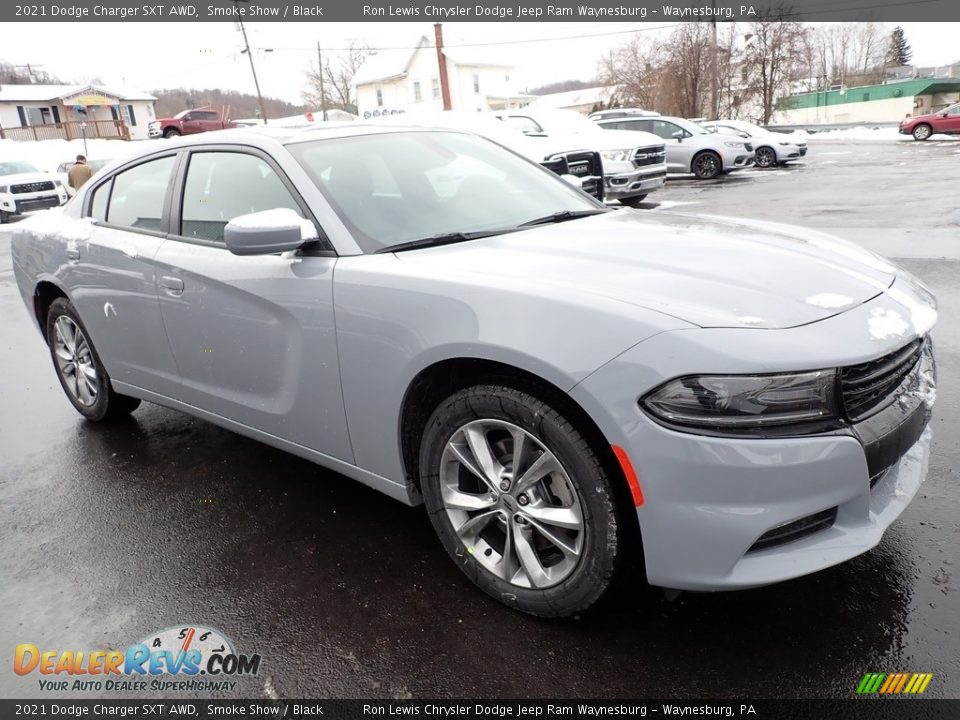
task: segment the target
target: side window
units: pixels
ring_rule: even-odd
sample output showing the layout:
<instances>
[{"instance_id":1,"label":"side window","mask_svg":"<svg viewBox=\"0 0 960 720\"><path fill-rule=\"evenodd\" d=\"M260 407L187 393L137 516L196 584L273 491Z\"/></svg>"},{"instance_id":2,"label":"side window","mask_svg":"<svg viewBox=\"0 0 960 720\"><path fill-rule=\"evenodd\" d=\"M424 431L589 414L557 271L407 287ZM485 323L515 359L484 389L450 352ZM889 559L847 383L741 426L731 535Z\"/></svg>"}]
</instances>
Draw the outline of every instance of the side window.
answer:
<instances>
[{"instance_id":1,"label":"side window","mask_svg":"<svg viewBox=\"0 0 960 720\"><path fill-rule=\"evenodd\" d=\"M173 155L146 162L116 175L113 182L107 217L109 223L138 229L159 231L160 227L164 200L176 156ZM97 195L104 191L105 185L97 191Z\"/></svg>"},{"instance_id":2,"label":"side window","mask_svg":"<svg viewBox=\"0 0 960 720\"><path fill-rule=\"evenodd\" d=\"M108 181L100 186L94 191L90 205L90 217L100 221L106 221L107 207L112 181Z\"/></svg>"},{"instance_id":3,"label":"side window","mask_svg":"<svg viewBox=\"0 0 960 720\"><path fill-rule=\"evenodd\" d=\"M508 124L525 133L542 133L543 131L540 125L531 118L526 116L507 116L503 118Z\"/></svg>"},{"instance_id":4,"label":"side window","mask_svg":"<svg viewBox=\"0 0 960 720\"><path fill-rule=\"evenodd\" d=\"M303 216L302 211L273 169L261 158L244 153L211 151L192 153L187 173L182 204L181 236L223 243L223 231L226 224L235 217L276 208L288 208Z\"/></svg>"},{"instance_id":5,"label":"side window","mask_svg":"<svg viewBox=\"0 0 960 720\"><path fill-rule=\"evenodd\" d=\"M681 129L672 123L661 120L654 120L652 124L652 132L660 137L664 139L674 139L672 135Z\"/></svg>"}]
</instances>

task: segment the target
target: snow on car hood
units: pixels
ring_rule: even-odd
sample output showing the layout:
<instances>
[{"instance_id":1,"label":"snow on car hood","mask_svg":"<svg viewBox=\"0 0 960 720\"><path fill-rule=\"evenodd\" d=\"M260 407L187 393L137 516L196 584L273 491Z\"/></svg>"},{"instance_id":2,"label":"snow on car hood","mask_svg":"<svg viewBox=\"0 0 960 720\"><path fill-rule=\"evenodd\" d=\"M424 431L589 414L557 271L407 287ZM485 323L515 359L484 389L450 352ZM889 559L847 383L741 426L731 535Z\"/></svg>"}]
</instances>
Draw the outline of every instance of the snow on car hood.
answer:
<instances>
[{"instance_id":1,"label":"snow on car hood","mask_svg":"<svg viewBox=\"0 0 960 720\"><path fill-rule=\"evenodd\" d=\"M789 328L818 321L851 309L883 293L894 281L897 270L884 259L856 245L822 233L774 223L734 220L716 217L620 210L597 216L464 243L397 254L402 261L428 264L443 276L485 274L502 282L515 279L520 288L534 288L541 283L576 294L600 296L651 309L703 327Z\"/></svg>"}]
</instances>

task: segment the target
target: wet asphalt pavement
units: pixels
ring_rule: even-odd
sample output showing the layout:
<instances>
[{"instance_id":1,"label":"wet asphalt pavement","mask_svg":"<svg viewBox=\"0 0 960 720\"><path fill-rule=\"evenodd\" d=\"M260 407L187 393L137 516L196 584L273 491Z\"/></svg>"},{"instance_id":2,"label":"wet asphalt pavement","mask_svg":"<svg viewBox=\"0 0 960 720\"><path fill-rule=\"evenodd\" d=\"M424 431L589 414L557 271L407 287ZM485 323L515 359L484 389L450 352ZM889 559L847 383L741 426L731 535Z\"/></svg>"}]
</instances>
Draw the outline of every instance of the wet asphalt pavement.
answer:
<instances>
[{"instance_id":1,"label":"wet asphalt pavement","mask_svg":"<svg viewBox=\"0 0 960 720\"><path fill-rule=\"evenodd\" d=\"M960 143L844 143L820 141L801 166L785 170L749 171L713 184L677 179L645 205L654 213L670 209L771 219L819 227L882 251L927 282L942 304L936 337L941 380L933 422L935 437L929 477L913 503L873 552L813 576L762 589L724 594L683 594L672 602L640 581L625 584L598 612L570 621L542 621L511 612L471 587L441 549L421 508L407 508L342 476L180 413L145 404L127 422L102 426L84 422L63 397L45 347L21 303L10 269L9 233L0 232L0 604L0 697L40 697L36 674L22 679L9 671L14 645L25 642L58 649L122 648L166 626L211 625L233 639L238 651L263 655L261 674L227 696L334 697L850 697L864 672L933 672L927 696L960 698L960 321Z\"/></svg>"}]
</instances>

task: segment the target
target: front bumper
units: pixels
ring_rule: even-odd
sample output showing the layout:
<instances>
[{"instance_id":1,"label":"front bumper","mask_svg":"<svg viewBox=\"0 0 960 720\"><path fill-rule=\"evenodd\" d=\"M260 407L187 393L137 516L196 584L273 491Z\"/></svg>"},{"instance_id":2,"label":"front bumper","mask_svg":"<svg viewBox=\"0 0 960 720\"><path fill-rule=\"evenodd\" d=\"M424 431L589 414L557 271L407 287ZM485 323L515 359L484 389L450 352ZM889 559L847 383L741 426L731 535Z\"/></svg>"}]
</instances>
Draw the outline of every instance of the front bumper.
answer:
<instances>
[{"instance_id":1,"label":"front bumper","mask_svg":"<svg viewBox=\"0 0 960 720\"><path fill-rule=\"evenodd\" d=\"M723 165L723 169L725 172L733 170L748 168L754 164L755 158L755 151L747 151L743 150L732 154L725 153L722 155Z\"/></svg>"},{"instance_id":2,"label":"front bumper","mask_svg":"<svg viewBox=\"0 0 960 720\"><path fill-rule=\"evenodd\" d=\"M912 389L888 409L864 421L827 434L776 438L715 437L676 431L658 423L639 408L638 397L667 378L703 372L743 373L851 365L888 354L906 343L905 337L884 344L871 337L866 327L873 310L891 307L890 299L882 296L855 309L816 323L787 330L705 329L663 332L616 358L575 387L570 394L594 417L609 442L624 447L638 475L645 502L636 510L642 536L647 578L652 585L698 591L751 588L799 577L846 561L876 546L887 528L904 511L926 477L932 433L927 426L932 404L932 384L924 391ZM812 532L792 534L785 543L764 546L761 538L825 514L830 520ZM844 337L846 359L836 359L836 343L823 343L823 337ZM926 356L910 377L932 371L932 356ZM803 358L796 357L797 348L808 348Z\"/></svg>"},{"instance_id":3,"label":"front bumper","mask_svg":"<svg viewBox=\"0 0 960 720\"><path fill-rule=\"evenodd\" d=\"M57 207L65 203L69 199L65 191L46 191L37 193L12 194L8 193L0 194L0 210L13 214L19 214L30 211Z\"/></svg>"},{"instance_id":4,"label":"front bumper","mask_svg":"<svg viewBox=\"0 0 960 720\"><path fill-rule=\"evenodd\" d=\"M665 183L667 172L665 166L651 172L649 167L632 172L604 176L605 195L606 200L627 198L642 194L647 194L663 187Z\"/></svg>"}]
</instances>

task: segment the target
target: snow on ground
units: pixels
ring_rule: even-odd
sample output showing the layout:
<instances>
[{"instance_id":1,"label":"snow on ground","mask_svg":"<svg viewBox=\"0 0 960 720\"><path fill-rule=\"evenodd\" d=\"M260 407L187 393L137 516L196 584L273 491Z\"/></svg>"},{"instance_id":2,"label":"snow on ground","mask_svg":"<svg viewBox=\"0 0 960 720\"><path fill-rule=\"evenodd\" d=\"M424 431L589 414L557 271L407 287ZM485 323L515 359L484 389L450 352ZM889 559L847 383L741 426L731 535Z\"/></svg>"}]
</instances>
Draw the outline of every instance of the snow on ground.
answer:
<instances>
[{"instance_id":1,"label":"snow on ground","mask_svg":"<svg viewBox=\"0 0 960 720\"><path fill-rule=\"evenodd\" d=\"M69 141L63 140L51 140L19 142L3 138L0 142L0 159L16 159L30 162L42 171L54 172L61 163L74 161L78 154L84 154L90 159L116 159L132 153L141 147L141 143L117 140L95 139L87 139L87 152L85 153L83 139Z\"/></svg>"},{"instance_id":2,"label":"snow on ground","mask_svg":"<svg viewBox=\"0 0 960 720\"><path fill-rule=\"evenodd\" d=\"M785 134L795 139L815 142L822 140L864 141L898 141L915 142L910 135L900 134L897 127L858 126L852 127L820 130L812 133L804 130L796 130ZM960 140L960 136L953 136L938 134L931 136L930 141Z\"/></svg>"}]
</instances>

